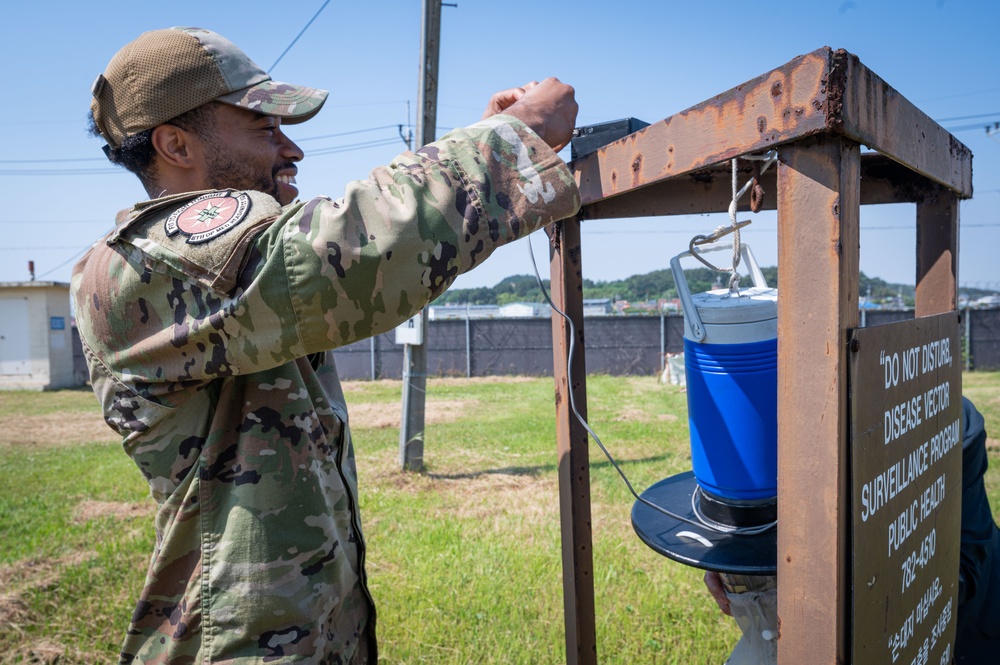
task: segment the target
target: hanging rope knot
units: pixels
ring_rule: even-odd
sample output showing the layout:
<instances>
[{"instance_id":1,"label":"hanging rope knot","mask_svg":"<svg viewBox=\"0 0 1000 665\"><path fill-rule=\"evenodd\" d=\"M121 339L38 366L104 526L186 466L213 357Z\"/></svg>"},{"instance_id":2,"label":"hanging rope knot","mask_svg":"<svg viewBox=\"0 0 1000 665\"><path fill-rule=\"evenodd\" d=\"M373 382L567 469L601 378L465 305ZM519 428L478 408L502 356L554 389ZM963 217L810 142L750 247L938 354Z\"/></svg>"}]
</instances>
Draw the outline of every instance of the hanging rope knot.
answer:
<instances>
[{"instance_id":1,"label":"hanging rope knot","mask_svg":"<svg viewBox=\"0 0 1000 665\"><path fill-rule=\"evenodd\" d=\"M717 227L711 235L694 235L689 244L689 253L707 267L716 272L731 274L729 282L729 292L731 296L739 296L739 285L741 276L738 270L740 264L742 251L740 229L751 223L749 220L742 222L737 221L738 202L747 192L751 191L750 209L756 213L762 208L764 190L759 184L756 176L751 177L740 189L738 182L738 158L732 158L731 163L732 198L728 210L730 225ZM695 246L714 242L729 233L733 234L732 266L725 268L716 266L709 262L695 250ZM747 156L743 159L765 162L759 170L760 175L777 160L776 150L761 156Z\"/></svg>"}]
</instances>

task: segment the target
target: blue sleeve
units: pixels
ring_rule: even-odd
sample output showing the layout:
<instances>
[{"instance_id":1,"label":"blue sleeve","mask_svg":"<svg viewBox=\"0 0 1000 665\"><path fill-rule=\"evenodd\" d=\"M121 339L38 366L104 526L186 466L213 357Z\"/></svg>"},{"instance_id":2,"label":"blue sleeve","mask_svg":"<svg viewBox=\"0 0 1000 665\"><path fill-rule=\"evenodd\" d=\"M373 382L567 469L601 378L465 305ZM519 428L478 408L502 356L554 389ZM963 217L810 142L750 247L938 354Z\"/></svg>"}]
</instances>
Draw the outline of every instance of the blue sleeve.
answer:
<instances>
[{"instance_id":1,"label":"blue sleeve","mask_svg":"<svg viewBox=\"0 0 1000 665\"><path fill-rule=\"evenodd\" d=\"M997 662L997 654L1000 650L1000 530L993 520L983 479L988 465L986 445L987 436L983 417L969 401L963 398L963 414L965 425L963 437L963 480L959 583L955 653L955 662L960 665L975 665Z\"/></svg>"},{"instance_id":2,"label":"blue sleeve","mask_svg":"<svg viewBox=\"0 0 1000 665\"><path fill-rule=\"evenodd\" d=\"M962 506L959 587L959 605L977 596L984 584L989 582L989 570L985 568L991 558L991 548L996 527L991 512L983 480L988 464L986 448L986 435L984 418L968 399L963 397L963 417L964 423L963 446Z\"/></svg>"}]
</instances>

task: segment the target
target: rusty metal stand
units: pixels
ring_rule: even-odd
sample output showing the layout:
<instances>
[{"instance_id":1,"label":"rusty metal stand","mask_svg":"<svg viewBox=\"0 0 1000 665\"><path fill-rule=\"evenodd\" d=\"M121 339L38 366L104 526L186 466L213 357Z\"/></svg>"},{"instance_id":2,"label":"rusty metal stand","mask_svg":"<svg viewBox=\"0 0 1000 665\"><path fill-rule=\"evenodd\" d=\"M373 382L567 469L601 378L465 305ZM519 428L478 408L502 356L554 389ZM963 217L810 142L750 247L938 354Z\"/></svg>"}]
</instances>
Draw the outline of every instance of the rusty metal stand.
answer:
<instances>
[{"instance_id":1,"label":"rusty metal stand","mask_svg":"<svg viewBox=\"0 0 1000 665\"><path fill-rule=\"evenodd\" d=\"M580 219L572 219L556 223L550 233L550 261L552 298L555 305L574 321L576 351L570 360L568 355L571 331L568 322L561 316L552 315L559 487L563 560L563 581L567 663L571 665L593 665L597 663L590 496L588 434L572 413L571 398L581 416L586 419L586 370L584 358L584 342Z\"/></svg>"},{"instance_id":2,"label":"rusty metal stand","mask_svg":"<svg viewBox=\"0 0 1000 665\"><path fill-rule=\"evenodd\" d=\"M778 653L780 665L808 662L832 665L849 661L850 525L848 447L847 334L858 324L860 205L908 202L917 204L917 317L955 310L957 302L958 200L972 196L972 155L967 148L847 52L821 48L714 98L577 159L572 166L581 190L584 219L726 212L731 198L729 159L776 149L780 166L761 176L766 209L778 210L779 288L778 605L781 624ZM551 271L553 298L574 321L580 338L570 387L565 358L569 327L553 316L558 442L563 533L567 655L568 663L596 663L590 517L586 435L565 404L571 389L580 411L585 412L581 257L578 219L560 224L554 232ZM862 156L862 144L873 151Z\"/></svg>"}]
</instances>

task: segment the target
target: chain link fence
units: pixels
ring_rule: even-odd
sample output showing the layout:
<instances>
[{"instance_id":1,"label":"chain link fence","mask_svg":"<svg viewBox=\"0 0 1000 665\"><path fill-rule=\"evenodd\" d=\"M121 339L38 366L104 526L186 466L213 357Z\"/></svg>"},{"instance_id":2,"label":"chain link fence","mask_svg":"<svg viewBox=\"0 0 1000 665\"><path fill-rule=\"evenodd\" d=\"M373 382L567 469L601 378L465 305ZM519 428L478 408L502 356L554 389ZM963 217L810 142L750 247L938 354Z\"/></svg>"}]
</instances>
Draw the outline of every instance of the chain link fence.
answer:
<instances>
[{"instance_id":1,"label":"chain link fence","mask_svg":"<svg viewBox=\"0 0 1000 665\"><path fill-rule=\"evenodd\" d=\"M553 361L551 320L510 318L433 321L429 323L427 346L428 374L434 376L477 376L510 375L551 376ZM584 327L587 373L621 376L643 376L662 373L666 355L683 352L683 318L679 314L657 316L629 316L587 317ZM399 379L402 375L402 346L394 344L394 333L388 333L333 351L340 374L343 379ZM972 310L962 310L962 336L967 370L1000 370L1000 310ZM874 326L913 319L913 310L871 310L861 312L861 326Z\"/></svg>"},{"instance_id":2,"label":"chain link fence","mask_svg":"<svg viewBox=\"0 0 1000 665\"><path fill-rule=\"evenodd\" d=\"M530 318L429 321L427 345L427 373L432 376L477 376L512 375L551 376L553 368L552 325L550 319ZM662 371L664 354L682 351L683 318L677 316L592 317L585 321L585 360L588 373L616 375L649 375ZM390 333L333 350L340 376L344 379L402 378L402 346L394 344L394 334Z\"/></svg>"},{"instance_id":3,"label":"chain link fence","mask_svg":"<svg viewBox=\"0 0 1000 665\"><path fill-rule=\"evenodd\" d=\"M1000 370L1000 309L987 310L977 309L971 309L963 312L963 350L966 355L966 369L973 370Z\"/></svg>"},{"instance_id":4,"label":"chain link fence","mask_svg":"<svg viewBox=\"0 0 1000 665\"><path fill-rule=\"evenodd\" d=\"M966 309L961 311L961 343L965 370L1000 371L1000 309ZM875 326L907 320L914 318L914 310L889 311L885 310L874 310L862 313L861 320L862 326Z\"/></svg>"},{"instance_id":5,"label":"chain link fence","mask_svg":"<svg viewBox=\"0 0 1000 665\"><path fill-rule=\"evenodd\" d=\"M427 356L429 376L478 376L509 375L552 376L552 325L549 319L512 319L433 320L429 324ZM587 317L584 328L586 353L585 360L588 373L622 376L653 375L663 371L666 354L683 352L683 317L672 314L659 316L631 316ZM401 379L403 367L403 346L395 344L395 332L389 332L334 350L333 354L341 377L346 380ZM962 345L966 370L1000 371L1000 309L971 309L962 311ZM861 312L862 326L882 325L914 318L913 310L873 310ZM81 379L87 376L87 369L74 326L74 365Z\"/></svg>"}]
</instances>

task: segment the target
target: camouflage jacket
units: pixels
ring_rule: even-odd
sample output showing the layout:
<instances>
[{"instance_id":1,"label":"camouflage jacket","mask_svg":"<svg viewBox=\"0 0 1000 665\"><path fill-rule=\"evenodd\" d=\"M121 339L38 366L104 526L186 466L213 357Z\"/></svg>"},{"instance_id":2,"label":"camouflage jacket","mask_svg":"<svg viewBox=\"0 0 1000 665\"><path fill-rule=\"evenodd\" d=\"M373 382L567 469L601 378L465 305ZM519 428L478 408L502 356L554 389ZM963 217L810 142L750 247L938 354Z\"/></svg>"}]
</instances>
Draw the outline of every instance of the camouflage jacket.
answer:
<instances>
[{"instance_id":1,"label":"camouflage jacket","mask_svg":"<svg viewBox=\"0 0 1000 665\"><path fill-rule=\"evenodd\" d=\"M139 203L75 267L72 284L77 320L94 388L108 424L122 435L124 448L147 479L157 504L156 545L121 653L121 663L345 663L367 650L369 662L375 662L374 607L365 582L365 550L357 507L357 479L345 402L329 349L395 328L449 286L457 275L478 265L497 247L577 211L580 197L566 165L528 128L509 116L496 116L446 137L372 172L368 180L351 183L340 200L320 198L283 207L260 192L199 192Z\"/></svg>"}]
</instances>

